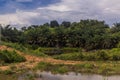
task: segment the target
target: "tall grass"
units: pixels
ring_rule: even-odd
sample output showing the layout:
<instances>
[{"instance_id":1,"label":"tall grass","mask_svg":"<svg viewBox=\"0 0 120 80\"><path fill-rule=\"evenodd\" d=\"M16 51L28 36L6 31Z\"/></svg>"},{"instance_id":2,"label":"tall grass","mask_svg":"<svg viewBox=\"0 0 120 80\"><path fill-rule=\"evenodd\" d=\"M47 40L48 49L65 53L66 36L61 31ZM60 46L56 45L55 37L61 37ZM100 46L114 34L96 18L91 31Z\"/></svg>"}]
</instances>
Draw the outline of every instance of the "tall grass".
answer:
<instances>
[{"instance_id":1,"label":"tall grass","mask_svg":"<svg viewBox=\"0 0 120 80\"><path fill-rule=\"evenodd\" d=\"M10 47L25 53L28 54L36 56L44 57L48 56L46 55L42 52L41 51L38 47L38 49L32 49L32 46L30 45L24 45L17 43L12 43L8 42L10 43L6 42L2 42L2 45L4 45L8 47Z\"/></svg>"},{"instance_id":2,"label":"tall grass","mask_svg":"<svg viewBox=\"0 0 120 80\"><path fill-rule=\"evenodd\" d=\"M46 62L42 62L38 63L38 65L34 68L38 70L38 69L42 71L51 71L51 72L56 74L57 73L61 73L61 74L69 72L73 72L80 73L78 72L85 73L93 73L105 75L120 74L119 69L120 71L120 66L119 62L112 61L110 62L98 61L94 62L90 61L83 61L83 62L76 64L73 65L69 64L60 64L62 63L54 64Z\"/></svg>"},{"instance_id":3,"label":"tall grass","mask_svg":"<svg viewBox=\"0 0 120 80\"><path fill-rule=\"evenodd\" d=\"M25 57L22 56L18 54L14 51L2 50L4 51L0 51L0 61L7 63L11 63L22 62L26 61Z\"/></svg>"},{"instance_id":4,"label":"tall grass","mask_svg":"<svg viewBox=\"0 0 120 80\"><path fill-rule=\"evenodd\" d=\"M78 52L66 54L63 54L54 56L55 59L69 60L73 60L80 61L78 60L89 61L120 61L120 49L119 48L115 48L111 50L100 50L92 52Z\"/></svg>"},{"instance_id":5,"label":"tall grass","mask_svg":"<svg viewBox=\"0 0 120 80\"><path fill-rule=\"evenodd\" d=\"M26 51L26 47L21 44L17 43L6 42L2 42L1 45L6 45L4 46L10 47L23 52L24 51Z\"/></svg>"}]
</instances>

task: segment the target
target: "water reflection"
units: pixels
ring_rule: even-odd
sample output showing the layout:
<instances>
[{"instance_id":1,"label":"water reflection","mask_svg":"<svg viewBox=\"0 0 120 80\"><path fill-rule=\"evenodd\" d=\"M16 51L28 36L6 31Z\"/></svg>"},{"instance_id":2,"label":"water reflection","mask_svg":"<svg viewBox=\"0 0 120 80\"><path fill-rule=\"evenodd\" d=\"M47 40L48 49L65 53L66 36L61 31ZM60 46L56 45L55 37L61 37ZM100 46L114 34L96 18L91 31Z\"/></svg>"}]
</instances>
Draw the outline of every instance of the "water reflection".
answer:
<instances>
[{"instance_id":1,"label":"water reflection","mask_svg":"<svg viewBox=\"0 0 120 80\"><path fill-rule=\"evenodd\" d=\"M37 72L38 76L36 80L120 80L120 76L107 76L109 77L99 75L91 74L79 74L81 73L78 74L71 72L67 74L61 75L62 74L57 74L55 75L50 72ZM21 80L24 80L22 77ZM18 79L20 80L20 78Z\"/></svg>"}]
</instances>

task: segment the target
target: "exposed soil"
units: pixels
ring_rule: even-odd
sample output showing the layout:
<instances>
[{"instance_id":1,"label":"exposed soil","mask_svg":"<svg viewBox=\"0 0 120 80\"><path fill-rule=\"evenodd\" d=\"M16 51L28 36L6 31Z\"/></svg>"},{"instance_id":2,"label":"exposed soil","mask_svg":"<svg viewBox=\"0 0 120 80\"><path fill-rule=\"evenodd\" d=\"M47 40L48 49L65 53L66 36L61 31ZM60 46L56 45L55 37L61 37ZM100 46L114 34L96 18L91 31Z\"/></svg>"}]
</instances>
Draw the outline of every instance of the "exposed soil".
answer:
<instances>
[{"instance_id":1,"label":"exposed soil","mask_svg":"<svg viewBox=\"0 0 120 80\"><path fill-rule=\"evenodd\" d=\"M9 47L5 46L0 46L0 50L6 50L13 51L14 50L19 54L25 57L26 58L26 62L16 63L13 65L15 66L19 68L23 67L26 68L32 68L36 66L39 62L48 62L54 64L71 64L72 65L77 64L82 62L78 61L70 61L66 60L68 61L62 60L58 60L48 57L47 58L39 57L34 56L30 55L24 53ZM1 71L2 70L6 70L10 68L10 66L14 64L12 64L7 66L0 66Z\"/></svg>"}]
</instances>

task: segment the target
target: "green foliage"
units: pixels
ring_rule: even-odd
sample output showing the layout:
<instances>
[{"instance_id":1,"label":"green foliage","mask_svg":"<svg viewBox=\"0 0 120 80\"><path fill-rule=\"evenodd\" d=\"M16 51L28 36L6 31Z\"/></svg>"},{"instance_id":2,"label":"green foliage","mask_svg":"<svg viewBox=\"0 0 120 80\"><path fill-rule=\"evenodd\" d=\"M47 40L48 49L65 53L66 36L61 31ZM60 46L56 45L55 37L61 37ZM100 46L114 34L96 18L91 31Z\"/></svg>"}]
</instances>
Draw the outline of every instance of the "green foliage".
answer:
<instances>
[{"instance_id":1,"label":"green foliage","mask_svg":"<svg viewBox=\"0 0 120 80\"><path fill-rule=\"evenodd\" d=\"M4 27L1 28L2 38L1 39L5 41L19 42L20 37L21 33L20 31L19 31L15 28L10 27L10 25L7 25L7 26L3 28Z\"/></svg>"},{"instance_id":2,"label":"green foliage","mask_svg":"<svg viewBox=\"0 0 120 80\"><path fill-rule=\"evenodd\" d=\"M68 70L69 72L68 67L64 66L57 66L57 68L55 68L51 71L54 73L58 73L63 74L68 72Z\"/></svg>"},{"instance_id":3,"label":"green foliage","mask_svg":"<svg viewBox=\"0 0 120 80\"><path fill-rule=\"evenodd\" d=\"M60 26L56 20L51 21L50 24L50 25L47 23L43 25L33 25L28 27L24 27L20 30L18 30L15 28L11 28L9 25L5 27L2 27L2 39L3 41L12 42L23 43L21 44L25 45L27 44L32 45L32 49L36 49L39 47L55 47L59 48L64 47L75 47L79 48L80 47L86 50L87 51L101 49L108 49L115 48L119 42L120 40L120 27L119 23L114 24L114 27L110 28L104 21L92 20L86 19L88 20L82 20L79 22L75 22L71 23L66 21L64 21ZM20 49L22 50L22 48L17 48Z\"/></svg>"},{"instance_id":4,"label":"green foliage","mask_svg":"<svg viewBox=\"0 0 120 80\"><path fill-rule=\"evenodd\" d=\"M29 45L24 45L24 46L21 44L16 43L12 43L8 42L10 43L6 42L2 42L2 45L4 45L8 47L10 47L25 53L28 54L36 56L45 57L47 57L47 55L45 55L42 51L45 50L43 48L33 49L33 46ZM42 49L43 49L43 50L42 50Z\"/></svg>"},{"instance_id":5,"label":"green foliage","mask_svg":"<svg viewBox=\"0 0 120 80\"><path fill-rule=\"evenodd\" d=\"M107 50L100 50L92 52L85 52L73 53L63 54L55 56L53 57L56 59L69 60L75 60L80 61L78 60L89 61L119 61L120 59L120 49L118 48L119 49L115 48L117 49Z\"/></svg>"},{"instance_id":6,"label":"green foliage","mask_svg":"<svg viewBox=\"0 0 120 80\"><path fill-rule=\"evenodd\" d=\"M116 61L120 60L120 48L112 48L114 49L110 50L111 55L110 56L112 60L116 60Z\"/></svg>"},{"instance_id":7,"label":"green foliage","mask_svg":"<svg viewBox=\"0 0 120 80\"><path fill-rule=\"evenodd\" d=\"M55 20L54 20L50 22L50 26L53 27L58 27L59 25L59 23Z\"/></svg>"},{"instance_id":8,"label":"green foliage","mask_svg":"<svg viewBox=\"0 0 120 80\"><path fill-rule=\"evenodd\" d=\"M27 74L25 78L25 80L35 80L35 76L32 74Z\"/></svg>"},{"instance_id":9,"label":"green foliage","mask_svg":"<svg viewBox=\"0 0 120 80\"><path fill-rule=\"evenodd\" d=\"M96 54L97 60L109 60L109 54L107 52L103 51L98 51Z\"/></svg>"},{"instance_id":10,"label":"green foliage","mask_svg":"<svg viewBox=\"0 0 120 80\"><path fill-rule=\"evenodd\" d=\"M82 53L70 53L66 54L62 54L54 57L56 59L69 60L83 60L84 56Z\"/></svg>"},{"instance_id":11,"label":"green foliage","mask_svg":"<svg viewBox=\"0 0 120 80\"><path fill-rule=\"evenodd\" d=\"M2 71L2 73L6 74L4 75L9 75L15 73L13 71L9 69L9 70Z\"/></svg>"},{"instance_id":12,"label":"green foliage","mask_svg":"<svg viewBox=\"0 0 120 80\"><path fill-rule=\"evenodd\" d=\"M6 42L2 42L2 45L6 45L5 46L13 48L20 51L25 51L26 49L22 44L14 43L8 42L10 43Z\"/></svg>"},{"instance_id":13,"label":"green foliage","mask_svg":"<svg viewBox=\"0 0 120 80\"><path fill-rule=\"evenodd\" d=\"M70 27L71 23L72 22L63 21L61 25L67 28Z\"/></svg>"},{"instance_id":14,"label":"green foliage","mask_svg":"<svg viewBox=\"0 0 120 80\"><path fill-rule=\"evenodd\" d=\"M83 50L80 48L48 48L38 47L40 48L36 49L39 53L40 52L44 53L48 55L59 55L63 53L68 53L77 52L81 52Z\"/></svg>"},{"instance_id":15,"label":"green foliage","mask_svg":"<svg viewBox=\"0 0 120 80\"><path fill-rule=\"evenodd\" d=\"M86 69L94 69L95 67L93 63L84 62L86 63L77 64L75 65L76 69L81 69L85 68Z\"/></svg>"},{"instance_id":16,"label":"green foliage","mask_svg":"<svg viewBox=\"0 0 120 80\"><path fill-rule=\"evenodd\" d=\"M68 53L77 52L81 52L83 50L80 48L70 48L66 47L68 48L62 48L62 50L64 53Z\"/></svg>"},{"instance_id":17,"label":"green foliage","mask_svg":"<svg viewBox=\"0 0 120 80\"><path fill-rule=\"evenodd\" d=\"M0 61L2 61L6 63L13 63L18 62L22 62L26 61L25 57L22 56L18 54L14 51L10 51L5 50L1 51L0 52Z\"/></svg>"},{"instance_id":18,"label":"green foliage","mask_svg":"<svg viewBox=\"0 0 120 80\"><path fill-rule=\"evenodd\" d=\"M56 74L57 73L61 73L62 74L68 72L68 67L63 64L53 64L46 62L42 62L38 63L38 65L34 68L36 69L40 69L42 71L51 71L51 72Z\"/></svg>"},{"instance_id":19,"label":"green foliage","mask_svg":"<svg viewBox=\"0 0 120 80\"><path fill-rule=\"evenodd\" d=\"M41 71L45 70L43 71L50 71L55 74L57 73L61 73L61 74L73 71L79 73L77 72L83 73L81 72L86 73L93 73L105 75L118 73L119 75L120 66L119 62L113 61L106 61L108 62L102 61L95 61L97 62L89 61L83 61L79 63L72 65L74 64L71 65L70 63L70 65L58 63L59 64L54 64L46 62L40 62L37 67L39 68L36 68L41 70ZM38 67L39 66L41 67Z\"/></svg>"},{"instance_id":20,"label":"green foliage","mask_svg":"<svg viewBox=\"0 0 120 80\"><path fill-rule=\"evenodd\" d=\"M35 50L30 50L30 53L29 54L41 57L47 57L47 55L40 51L39 48Z\"/></svg>"},{"instance_id":21,"label":"green foliage","mask_svg":"<svg viewBox=\"0 0 120 80\"><path fill-rule=\"evenodd\" d=\"M39 69L43 71L44 70L48 70L48 66L52 65L51 64L46 62L42 62L38 63L38 65L36 67L36 69Z\"/></svg>"}]
</instances>

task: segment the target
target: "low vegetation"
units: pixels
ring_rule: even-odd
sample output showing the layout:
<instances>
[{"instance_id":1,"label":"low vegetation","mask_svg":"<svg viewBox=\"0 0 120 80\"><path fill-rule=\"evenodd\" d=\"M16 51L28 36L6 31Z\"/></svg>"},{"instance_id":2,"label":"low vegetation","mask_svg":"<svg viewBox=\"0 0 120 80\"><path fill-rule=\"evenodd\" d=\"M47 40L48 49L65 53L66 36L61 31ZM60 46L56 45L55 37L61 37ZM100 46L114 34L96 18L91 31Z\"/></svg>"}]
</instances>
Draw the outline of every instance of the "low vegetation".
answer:
<instances>
[{"instance_id":1,"label":"low vegetation","mask_svg":"<svg viewBox=\"0 0 120 80\"><path fill-rule=\"evenodd\" d=\"M73 71L77 73L80 73L78 72L83 73L94 73L104 75L105 75L120 74L119 69L120 71L120 62L110 61L105 62L101 61L91 62L93 61L89 62L91 61L84 61L78 64L73 65L69 64L68 65L64 64L54 64L45 62L41 62L34 68L38 70L38 69L42 71L50 71L55 74L58 73L65 74L63 73L73 72Z\"/></svg>"},{"instance_id":2,"label":"low vegetation","mask_svg":"<svg viewBox=\"0 0 120 80\"><path fill-rule=\"evenodd\" d=\"M24 54L22 56L18 54L15 50L17 50L22 52L28 55L34 60L40 61L39 58L45 57L42 59L52 59L56 61L57 64L47 61L39 62L39 64L33 69L39 69L42 71L50 71L54 73L60 73L62 74L71 71L87 73L107 74L120 74L120 27L120 23L115 23L113 27L108 26L104 21L92 20L87 19L89 20L87 20L82 20L79 22L74 22L72 23L68 22L64 22L60 24L59 25L57 21L51 21L50 24L48 23L41 25L32 25L28 27L23 27L19 30L8 25L4 27L1 27L1 37L2 41L1 45L4 45L11 48L16 49L13 51L4 50L0 51L0 66L4 66L7 62L7 64L22 62L26 61ZM16 66L12 65L11 69L5 71L0 73L9 74L11 74L15 71L10 71L15 69L16 73L17 71ZM79 62L81 63L71 64L63 64L57 63L57 61L61 61L61 63L63 59L64 63L66 60L70 60L74 62ZM31 59L30 64L35 63ZM32 79L33 76L29 75L27 76ZM19 70L23 71L22 66ZM32 56L38 56L33 59Z\"/></svg>"},{"instance_id":3,"label":"low vegetation","mask_svg":"<svg viewBox=\"0 0 120 80\"><path fill-rule=\"evenodd\" d=\"M12 51L5 50L1 51L0 52L0 62L5 63L11 63L22 62L26 61L25 57L22 56L16 53L16 51Z\"/></svg>"},{"instance_id":4,"label":"low vegetation","mask_svg":"<svg viewBox=\"0 0 120 80\"><path fill-rule=\"evenodd\" d=\"M83 61L120 61L120 49L118 48L114 48L110 50L102 50L87 52L78 52L63 54L54 56L55 59L68 60Z\"/></svg>"},{"instance_id":5,"label":"low vegetation","mask_svg":"<svg viewBox=\"0 0 120 80\"><path fill-rule=\"evenodd\" d=\"M17 43L6 42L2 42L1 45L6 45L4 46L10 47L14 49L18 50L25 53L26 54L27 54L40 57L46 57L48 56L44 54L41 50L41 48L34 49L33 50L31 45L26 45L28 44L24 45ZM43 49L43 48L42 47L42 49Z\"/></svg>"},{"instance_id":6,"label":"low vegetation","mask_svg":"<svg viewBox=\"0 0 120 80\"><path fill-rule=\"evenodd\" d=\"M22 28L18 30L17 28L13 28L12 26L8 25L4 27L1 27L1 37L2 41L17 43L19 43L28 47L31 47L29 46L27 45L32 45L31 48L33 49L37 49L39 47L60 47L58 48L65 47L78 48L78 47L82 48L86 51L101 49L108 49L115 48L119 45L120 39L120 23L115 23L113 27L111 27L105 23L105 21L92 20L88 19L86 20L81 20L78 22L74 22L72 23L68 22L64 22L60 24L59 25L57 21L51 21L49 25L49 23L41 25L34 25L23 27ZM21 50L25 50L23 49L21 48Z\"/></svg>"}]
</instances>

